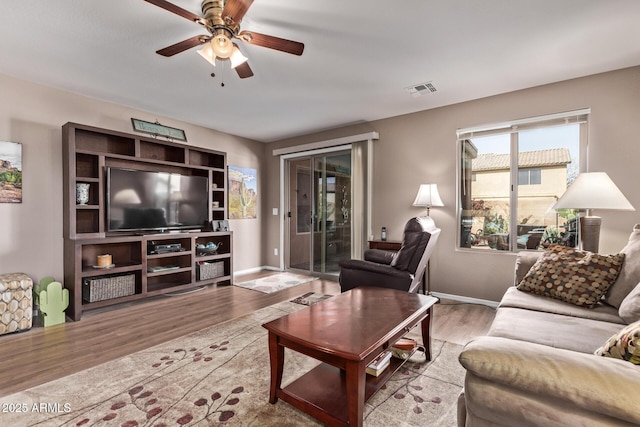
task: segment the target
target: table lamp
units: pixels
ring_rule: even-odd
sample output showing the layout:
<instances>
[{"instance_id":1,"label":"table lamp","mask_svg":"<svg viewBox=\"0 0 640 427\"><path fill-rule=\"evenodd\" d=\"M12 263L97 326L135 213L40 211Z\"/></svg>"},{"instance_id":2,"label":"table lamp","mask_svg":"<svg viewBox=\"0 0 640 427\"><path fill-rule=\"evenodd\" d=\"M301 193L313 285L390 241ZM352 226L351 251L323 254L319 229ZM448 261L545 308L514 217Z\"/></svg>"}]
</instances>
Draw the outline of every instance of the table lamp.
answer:
<instances>
[{"instance_id":1,"label":"table lamp","mask_svg":"<svg viewBox=\"0 0 640 427\"><path fill-rule=\"evenodd\" d=\"M419 190L415 199L412 206L423 207L427 207L427 216L430 216L430 208L434 206L439 207L444 206L437 189L437 184L420 184Z\"/></svg>"},{"instance_id":2,"label":"table lamp","mask_svg":"<svg viewBox=\"0 0 640 427\"><path fill-rule=\"evenodd\" d=\"M563 209L586 209L586 215L580 217L580 238L582 249L592 252L598 252L601 223L601 217L590 215L590 210L598 209L636 211L630 203L606 173L602 172L580 173L553 207L554 210Z\"/></svg>"}]
</instances>

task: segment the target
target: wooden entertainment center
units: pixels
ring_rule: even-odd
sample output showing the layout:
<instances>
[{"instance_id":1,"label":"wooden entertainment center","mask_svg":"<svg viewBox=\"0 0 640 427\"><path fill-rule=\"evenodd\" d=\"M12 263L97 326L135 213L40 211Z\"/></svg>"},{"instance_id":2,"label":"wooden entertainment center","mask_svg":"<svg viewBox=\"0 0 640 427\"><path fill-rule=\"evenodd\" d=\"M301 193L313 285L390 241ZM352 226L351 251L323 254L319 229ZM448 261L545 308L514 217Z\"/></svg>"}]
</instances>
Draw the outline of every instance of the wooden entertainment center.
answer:
<instances>
[{"instance_id":1,"label":"wooden entertainment center","mask_svg":"<svg viewBox=\"0 0 640 427\"><path fill-rule=\"evenodd\" d=\"M166 233L148 232L108 232L107 211L106 169L110 167L207 177L210 187L208 192L209 220L215 224L228 218L227 203L227 153L73 123L63 125L64 286L69 290L70 298L67 315L75 321L80 320L83 311L211 284L232 284L233 278L232 255L233 233L227 230L221 231L173 231ZM76 184L89 184L89 199L87 204L76 203ZM104 254L112 255L112 266L96 266L97 257Z\"/></svg>"}]
</instances>

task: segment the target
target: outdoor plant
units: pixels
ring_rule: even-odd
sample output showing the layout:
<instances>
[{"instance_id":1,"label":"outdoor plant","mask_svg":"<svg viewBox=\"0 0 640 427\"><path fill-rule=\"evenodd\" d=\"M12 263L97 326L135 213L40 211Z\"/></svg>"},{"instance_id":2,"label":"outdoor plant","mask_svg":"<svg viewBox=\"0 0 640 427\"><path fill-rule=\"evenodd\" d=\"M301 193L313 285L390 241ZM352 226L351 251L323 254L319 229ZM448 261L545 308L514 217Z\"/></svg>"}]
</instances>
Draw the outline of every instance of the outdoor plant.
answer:
<instances>
[{"instance_id":1,"label":"outdoor plant","mask_svg":"<svg viewBox=\"0 0 640 427\"><path fill-rule=\"evenodd\" d=\"M484 227L483 231L485 235L489 235L499 233L507 233L508 229L507 221L501 215L495 214L490 214L485 216Z\"/></svg>"},{"instance_id":2,"label":"outdoor plant","mask_svg":"<svg viewBox=\"0 0 640 427\"><path fill-rule=\"evenodd\" d=\"M551 244L560 243L562 237L560 232L559 232L557 228L548 226L550 227L546 227L541 239L543 243L547 245Z\"/></svg>"}]
</instances>

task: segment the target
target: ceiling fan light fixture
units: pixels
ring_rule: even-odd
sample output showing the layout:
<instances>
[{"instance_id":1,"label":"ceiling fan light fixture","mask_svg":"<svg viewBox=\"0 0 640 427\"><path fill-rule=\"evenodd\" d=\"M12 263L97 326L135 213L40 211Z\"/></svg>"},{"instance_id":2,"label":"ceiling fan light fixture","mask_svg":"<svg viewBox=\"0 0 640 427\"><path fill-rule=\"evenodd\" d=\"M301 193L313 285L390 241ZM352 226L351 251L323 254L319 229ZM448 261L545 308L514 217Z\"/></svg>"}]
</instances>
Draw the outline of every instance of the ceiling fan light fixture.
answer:
<instances>
[{"instance_id":1,"label":"ceiling fan light fixture","mask_svg":"<svg viewBox=\"0 0 640 427\"><path fill-rule=\"evenodd\" d=\"M224 58L228 58L232 55L234 46L229 37L225 33L221 33L215 35L211 40L210 44L211 44L213 51L217 57Z\"/></svg>"},{"instance_id":2,"label":"ceiling fan light fixture","mask_svg":"<svg viewBox=\"0 0 640 427\"><path fill-rule=\"evenodd\" d=\"M231 68L234 69L238 66L246 62L247 62L248 58L244 56L235 43L233 45L233 51L229 59L230 59L231 64Z\"/></svg>"},{"instance_id":3,"label":"ceiling fan light fixture","mask_svg":"<svg viewBox=\"0 0 640 427\"><path fill-rule=\"evenodd\" d=\"M216 64L215 65L216 56L213 50L211 43L206 43L204 47L196 51L199 54L212 65L215 66Z\"/></svg>"}]
</instances>

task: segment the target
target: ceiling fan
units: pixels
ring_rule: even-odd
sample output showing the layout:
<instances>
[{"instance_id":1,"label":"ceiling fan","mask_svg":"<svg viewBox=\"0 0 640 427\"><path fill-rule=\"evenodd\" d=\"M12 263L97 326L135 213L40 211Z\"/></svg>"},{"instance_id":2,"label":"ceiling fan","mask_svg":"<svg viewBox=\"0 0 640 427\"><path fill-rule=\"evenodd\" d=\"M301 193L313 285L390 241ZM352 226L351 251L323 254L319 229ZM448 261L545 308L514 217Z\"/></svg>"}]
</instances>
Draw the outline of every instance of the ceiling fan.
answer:
<instances>
[{"instance_id":1,"label":"ceiling fan","mask_svg":"<svg viewBox=\"0 0 640 427\"><path fill-rule=\"evenodd\" d=\"M200 45L206 45L197 52L215 66L215 60L229 60L240 78L246 78L254 75L248 64L247 59L232 40L237 39L245 43L264 47L300 56L304 49L304 44L297 42L251 31L240 31L240 22L253 2L253 0L202 0L202 17L164 0L144 0L150 3L205 27L211 35L198 35L161 49L155 52L163 56L169 57Z\"/></svg>"}]
</instances>

